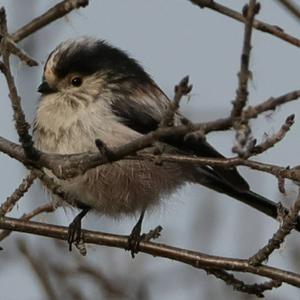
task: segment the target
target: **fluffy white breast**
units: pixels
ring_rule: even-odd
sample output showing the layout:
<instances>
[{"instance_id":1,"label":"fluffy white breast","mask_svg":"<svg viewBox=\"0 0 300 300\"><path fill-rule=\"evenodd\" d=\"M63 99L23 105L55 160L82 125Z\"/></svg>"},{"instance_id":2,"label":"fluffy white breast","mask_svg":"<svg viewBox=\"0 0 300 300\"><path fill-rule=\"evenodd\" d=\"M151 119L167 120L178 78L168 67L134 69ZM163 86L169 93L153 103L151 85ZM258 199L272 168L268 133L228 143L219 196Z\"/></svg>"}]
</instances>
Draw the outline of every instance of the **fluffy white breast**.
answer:
<instances>
[{"instance_id":1,"label":"fluffy white breast","mask_svg":"<svg viewBox=\"0 0 300 300\"><path fill-rule=\"evenodd\" d=\"M95 139L100 139L110 147L118 146L139 136L139 134L119 122L118 117L112 113L105 99L99 99L91 103L84 102L73 97L65 97L57 93L44 96L39 104L37 111L34 129L35 146L39 149L45 152L67 154L78 153L88 151L97 151L95 144Z\"/></svg>"}]
</instances>

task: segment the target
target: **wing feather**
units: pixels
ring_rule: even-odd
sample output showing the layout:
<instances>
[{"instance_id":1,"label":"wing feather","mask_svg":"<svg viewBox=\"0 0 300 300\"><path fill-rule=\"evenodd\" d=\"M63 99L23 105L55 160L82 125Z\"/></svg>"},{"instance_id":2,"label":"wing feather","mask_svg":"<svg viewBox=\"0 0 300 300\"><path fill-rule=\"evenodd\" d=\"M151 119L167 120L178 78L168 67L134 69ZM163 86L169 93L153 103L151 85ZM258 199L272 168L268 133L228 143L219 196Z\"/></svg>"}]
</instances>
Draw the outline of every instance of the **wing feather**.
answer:
<instances>
[{"instance_id":1,"label":"wing feather","mask_svg":"<svg viewBox=\"0 0 300 300\"><path fill-rule=\"evenodd\" d=\"M166 95L160 90L154 82L151 82L146 85L135 84L126 82L125 86L124 85L118 85L119 87L115 94L116 96L111 104L112 110L126 126L140 133L145 134L157 129L170 101ZM210 144L203 140L185 139L183 135L179 137L170 137L162 139L163 142L175 147L186 153L204 157L223 158L225 157L210 145ZM238 172L236 168L226 168L214 167L213 170L216 174L228 183L238 191L249 191L249 185ZM180 116L177 114L177 125L180 121Z\"/></svg>"}]
</instances>

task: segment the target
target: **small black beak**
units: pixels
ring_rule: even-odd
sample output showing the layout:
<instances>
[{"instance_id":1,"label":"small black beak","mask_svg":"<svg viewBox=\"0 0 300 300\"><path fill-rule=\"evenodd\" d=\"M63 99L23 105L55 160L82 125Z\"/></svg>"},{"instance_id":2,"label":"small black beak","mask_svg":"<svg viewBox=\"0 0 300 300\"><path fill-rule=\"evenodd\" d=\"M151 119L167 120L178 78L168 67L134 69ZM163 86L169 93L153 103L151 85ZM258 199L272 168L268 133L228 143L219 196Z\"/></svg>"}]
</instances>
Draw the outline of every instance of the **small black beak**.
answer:
<instances>
[{"instance_id":1,"label":"small black beak","mask_svg":"<svg viewBox=\"0 0 300 300\"><path fill-rule=\"evenodd\" d=\"M50 94L56 92L56 90L50 87L47 81L43 81L38 88L38 92L42 94Z\"/></svg>"}]
</instances>

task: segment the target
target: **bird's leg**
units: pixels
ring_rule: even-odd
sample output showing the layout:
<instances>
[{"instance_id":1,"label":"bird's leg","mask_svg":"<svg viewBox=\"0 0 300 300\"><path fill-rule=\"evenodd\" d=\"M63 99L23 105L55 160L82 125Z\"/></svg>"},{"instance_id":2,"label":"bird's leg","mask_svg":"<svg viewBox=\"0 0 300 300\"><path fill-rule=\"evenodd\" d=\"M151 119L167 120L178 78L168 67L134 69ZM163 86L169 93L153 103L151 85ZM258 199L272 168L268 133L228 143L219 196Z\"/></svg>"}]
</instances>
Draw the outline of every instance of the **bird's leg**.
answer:
<instances>
[{"instance_id":1,"label":"bird's leg","mask_svg":"<svg viewBox=\"0 0 300 300\"><path fill-rule=\"evenodd\" d=\"M128 249L129 251L130 249L132 258L134 258L136 253L138 253L139 247L140 242L143 240L143 235L141 235L142 224L145 212L145 209L143 209L139 218L137 222L133 228L128 238Z\"/></svg>"},{"instance_id":2,"label":"bird's leg","mask_svg":"<svg viewBox=\"0 0 300 300\"><path fill-rule=\"evenodd\" d=\"M90 209L90 207L86 206L84 207L83 207L81 212L74 218L74 220L70 223L68 231L68 237L69 251L72 251L72 245L74 242L78 244L80 242L81 234L81 221L86 214L87 214Z\"/></svg>"}]
</instances>

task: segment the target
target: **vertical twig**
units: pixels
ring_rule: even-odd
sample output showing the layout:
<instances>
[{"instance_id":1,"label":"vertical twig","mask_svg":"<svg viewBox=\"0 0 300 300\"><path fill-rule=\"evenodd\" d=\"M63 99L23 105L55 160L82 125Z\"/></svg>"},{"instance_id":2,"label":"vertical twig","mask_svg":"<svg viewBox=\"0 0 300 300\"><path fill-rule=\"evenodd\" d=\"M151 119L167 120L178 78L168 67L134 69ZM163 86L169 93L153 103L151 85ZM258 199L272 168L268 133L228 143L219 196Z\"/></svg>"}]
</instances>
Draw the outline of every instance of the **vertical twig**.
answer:
<instances>
[{"instance_id":1,"label":"vertical twig","mask_svg":"<svg viewBox=\"0 0 300 300\"><path fill-rule=\"evenodd\" d=\"M233 125L236 131L236 143L233 148L233 152L243 156L248 154L247 147L250 140L251 130L248 119L242 119L243 110L247 102L248 98L248 81L251 75L249 68L250 57L251 47L251 41L253 24L255 15L259 12L260 5L256 3L256 0L249 0L249 4L244 6L243 10L243 14L246 19L245 25L243 46L241 58L241 63L240 70L238 76L238 88L236 92L236 97L233 102L233 106L231 114L233 121Z\"/></svg>"},{"instance_id":2,"label":"vertical twig","mask_svg":"<svg viewBox=\"0 0 300 300\"><path fill-rule=\"evenodd\" d=\"M7 46L7 25L5 9L2 7L0 10L0 32L2 36L1 45L1 49L3 60L3 62L0 67L1 70L5 75L9 91L9 96L11 100L12 105L15 124L16 129L19 136L19 139L23 147L27 157L34 159L38 159L38 154L33 147L33 143L31 135L29 133L30 124L26 121L24 113L21 106L21 100L18 94L15 84L13 76L10 69L9 52Z\"/></svg>"}]
</instances>

